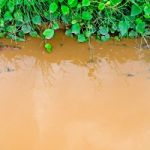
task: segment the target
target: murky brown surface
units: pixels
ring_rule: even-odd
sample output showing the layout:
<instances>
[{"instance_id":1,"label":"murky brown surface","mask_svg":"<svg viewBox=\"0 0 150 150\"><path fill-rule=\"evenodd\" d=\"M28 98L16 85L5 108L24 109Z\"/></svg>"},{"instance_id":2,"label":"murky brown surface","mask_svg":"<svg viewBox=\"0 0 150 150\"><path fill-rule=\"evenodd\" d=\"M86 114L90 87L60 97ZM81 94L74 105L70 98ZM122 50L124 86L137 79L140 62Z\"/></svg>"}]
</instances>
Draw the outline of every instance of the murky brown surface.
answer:
<instances>
[{"instance_id":1,"label":"murky brown surface","mask_svg":"<svg viewBox=\"0 0 150 150\"><path fill-rule=\"evenodd\" d=\"M135 48L138 42L137 40L124 40L121 42L110 41L106 43L92 42L93 50L93 56L94 62L89 62L91 55L86 44L78 44L75 40L65 37L61 31L51 42L54 46L54 50L51 54L47 54L43 49L43 42L39 39L32 39L28 38L27 42L18 44L23 49L19 50L13 50L10 48L0 51L0 150L150 150L150 51L141 51ZM12 44L9 40L1 39L1 43Z\"/></svg>"}]
</instances>

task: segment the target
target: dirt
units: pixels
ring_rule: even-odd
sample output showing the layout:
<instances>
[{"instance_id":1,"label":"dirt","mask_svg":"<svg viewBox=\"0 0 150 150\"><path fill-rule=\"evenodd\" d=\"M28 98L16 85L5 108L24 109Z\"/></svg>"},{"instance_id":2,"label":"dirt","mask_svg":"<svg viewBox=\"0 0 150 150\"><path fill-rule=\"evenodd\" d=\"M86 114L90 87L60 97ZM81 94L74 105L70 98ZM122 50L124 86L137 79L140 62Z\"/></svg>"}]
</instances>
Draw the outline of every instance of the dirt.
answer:
<instances>
[{"instance_id":1,"label":"dirt","mask_svg":"<svg viewBox=\"0 0 150 150\"><path fill-rule=\"evenodd\" d=\"M27 38L26 43L17 43L21 48L21 50L13 51L12 48L3 49L0 53L0 150L90 150L150 150L150 145L149 141L150 137L150 57L150 50L144 50L142 51L136 48L140 40L124 40L121 42L111 41L104 43L92 40L91 44L93 48L92 51L88 51L89 45L77 43L75 39L67 38L60 30L53 39L49 41L53 46L53 52L48 55L43 48L44 42L39 39L31 38ZM16 45L16 43L5 39L0 39L2 43L8 45ZM93 61L89 61L92 57Z\"/></svg>"},{"instance_id":2,"label":"dirt","mask_svg":"<svg viewBox=\"0 0 150 150\"><path fill-rule=\"evenodd\" d=\"M2 42L0 42L0 51L5 50L20 50L22 48L16 45L6 44L5 44Z\"/></svg>"}]
</instances>

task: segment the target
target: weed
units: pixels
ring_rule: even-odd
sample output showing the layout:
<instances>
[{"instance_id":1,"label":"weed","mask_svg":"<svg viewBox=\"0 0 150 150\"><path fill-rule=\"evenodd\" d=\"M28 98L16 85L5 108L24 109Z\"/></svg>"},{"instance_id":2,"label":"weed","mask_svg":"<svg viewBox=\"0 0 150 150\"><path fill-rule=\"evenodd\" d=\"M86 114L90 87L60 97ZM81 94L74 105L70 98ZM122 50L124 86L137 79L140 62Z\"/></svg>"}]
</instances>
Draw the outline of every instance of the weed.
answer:
<instances>
[{"instance_id":1,"label":"weed","mask_svg":"<svg viewBox=\"0 0 150 150\"><path fill-rule=\"evenodd\" d=\"M59 23L63 24L66 28L66 35L71 36L76 36L79 42L83 42L87 41L91 36L95 36L98 40L106 41L113 37L116 39L120 39L124 37L135 38L139 36L146 38L150 36L150 1L148 0L92 0L0 0L0 38L5 36L14 40L21 41L25 41L25 35L28 34L33 37L39 36L46 39L51 39L55 34L55 30L59 29ZM42 30L42 26L48 27L44 30Z\"/></svg>"}]
</instances>

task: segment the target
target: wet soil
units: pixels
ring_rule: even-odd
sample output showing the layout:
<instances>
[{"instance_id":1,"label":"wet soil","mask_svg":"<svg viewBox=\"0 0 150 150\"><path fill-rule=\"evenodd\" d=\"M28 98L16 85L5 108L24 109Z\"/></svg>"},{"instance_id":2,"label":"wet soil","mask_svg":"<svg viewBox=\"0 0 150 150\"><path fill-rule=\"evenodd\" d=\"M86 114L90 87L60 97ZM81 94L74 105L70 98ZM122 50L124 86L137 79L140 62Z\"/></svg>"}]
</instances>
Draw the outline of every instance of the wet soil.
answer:
<instances>
[{"instance_id":1,"label":"wet soil","mask_svg":"<svg viewBox=\"0 0 150 150\"><path fill-rule=\"evenodd\" d=\"M14 45L9 44L5 44L2 42L0 42L0 51L7 50L20 50L22 48L18 46L16 44Z\"/></svg>"},{"instance_id":2,"label":"wet soil","mask_svg":"<svg viewBox=\"0 0 150 150\"><path fill-rule=\"evenodd\" d=\"M47 54L43 48L44 43L40 39L28 38L26 42L22 43L17 43L4 39L0 39L3 44L10 45L15 45L22 48L13 51L11 46L0 51L0 150L150 150L150 57L150 50L144 50L142 51L136 48L139 40L124 40L121 42L111 41L104 43L91 40L92 51L89 50L89 45L77 43L74 39L67 38L60 30L53 39L49 41L54 47L52 54Z\"/></svg>"}]
</instances>

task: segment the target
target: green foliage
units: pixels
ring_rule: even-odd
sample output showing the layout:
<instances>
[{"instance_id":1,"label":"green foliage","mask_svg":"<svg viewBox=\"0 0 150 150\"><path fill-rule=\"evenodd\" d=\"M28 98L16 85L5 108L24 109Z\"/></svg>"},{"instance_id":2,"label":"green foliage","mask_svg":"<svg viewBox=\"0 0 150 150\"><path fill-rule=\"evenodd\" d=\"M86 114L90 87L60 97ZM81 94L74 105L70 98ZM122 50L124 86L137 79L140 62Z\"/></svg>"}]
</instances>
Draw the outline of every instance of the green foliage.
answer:
<instances>
[{"instance_id":1,"label":"green foliage","mask_svg":"<svg viewBox=\"0 0 150 150\"><path fill-rule=\"evenodd\" d=\"M92 18L92 16L90 12L88 11L83 11L82 14L82 19L85 20L91 20Z\"/></svg>"},{"instance_id":2,"label":"green foliage","mask_svg":"<svg viewBox=\"0 0 150 150\"><path fill-rule=\"evenodd\" d=\"M0 9L2 9L5 5L7 1L5 0L1 0L0 3Z\"/></svg>"},{"instance_id":3,"label":"green foliage","mask_svg":"<svg viewBox=\"0 0 150 150\"><path fill-rule=\"evenodd\" d=\"M43 34L46 39L51 39L54 35L54 29L46 29L43 33Z\"/></svg>"},{"instance_id":4,"label":"green foliage","mask_svg":"<svg viewBox=\"0 0 150 150\"><path fill-rule=\"evenodd\" d=\"M90 0L82 0L82 6L90 6Z\"/></svg>"},{"instance_id":5,"label":"green foliage","mask_svg":"<svg viewBox=\"0 0 150 150\"><path fill-rule=\"evenodd\" d=\"M101 12L104 8L105 10L105 3L101 2L100 2L98 6L98 8Z\"/></svg>"},{"instance_id":6,"label":"green foliage","mask_svg":"<svg viewBox=\"0 0 150 150\"><path fill-rule=\"evenodd\" d=\"M91 36L95 36L98 39L105 41L109 40L111 37L115 37L115 39L120 39L124 37L135 38L139 36L143 36L147 37L150 36L150 0L29 0L0 0L0 37L6 36L13 39L13 40L24 41L26 33L33 37L37 37L40 36L46 39L51 39L54 35L56 30L60 28L59 23L63 24L66 28L65 34L71 37L76 36L79 42L86 42ZM51 46L46 43L45 48L49 51L51 51ZM43 30L42 26L47 26Z\"/></svg>"},{"instance_id":7,"label":"green foliage","mask_svg":"<svg viewBox=\"0 0 150 150\"><path fill-rule=\"evenodd\" d=\"M84 34L78 34L78 41L81 42L86 42L87 40L87 39Z\"/></svg>"},{"instance_id":8,"label":"green foliage","mask_svg":"<svg viewBox=\"0 0 150 150\"><path fill-rule=\"evenodd\" d=\"M47 53L51 53L52 51L52 45L48 43L45 44L45 49Z\"/></svg>"},{"instance_id":9,"label":"green foliage","mask_svg":"<svg viewBox=\"0 0 150 150\"><path fill-rule=\"evenodd\" d=\"M49 7L49 11L52 13L57 12L55 11L59 8L58 7L57 3L53 2L52 2Z\"/></svg>"},{"instance_id":10,"label":"green foliage","mask_svg":"<svg viewBox=\"0 0 150 150\"><path fill-rule=\"evenodd\" d=\"M140 14L141 12L142 14L142 10L141 7L136 4L133 4L131 10L131 16L136 16Z\"/></svg>"},{"instance_id":11,"label":"green foliage","mask_svg":"<svg viewBox=\"0 0 150 150\"><path fill-rule=\"evenodd\" d=\"M70 11L68 6L64 5L62 5L61 8L62 14L65 15L69 14Z\"/></svg>"}]
</instances>

